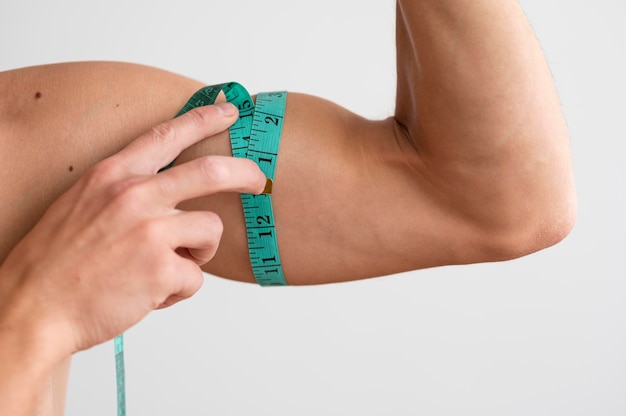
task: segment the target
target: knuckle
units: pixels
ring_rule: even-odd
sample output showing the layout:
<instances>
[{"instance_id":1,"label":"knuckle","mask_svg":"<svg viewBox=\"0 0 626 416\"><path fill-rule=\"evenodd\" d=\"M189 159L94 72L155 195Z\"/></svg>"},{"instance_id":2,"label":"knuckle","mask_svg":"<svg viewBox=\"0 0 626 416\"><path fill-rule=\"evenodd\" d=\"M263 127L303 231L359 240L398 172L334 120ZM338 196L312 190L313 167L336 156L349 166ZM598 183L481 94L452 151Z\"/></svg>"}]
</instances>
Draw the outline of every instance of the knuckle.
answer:
<instances>
[{"instance_id":1,"label":"knuckle","mask_svg":"<svg viewBox=\"0 0 626 416\"><path fill-rule=\"evenodd\" d=\"M204 217L205 215L204 221L208 230L209 234L213 236L214 239L219 240L222 235L224 230L224 226L222 221L220 217L216 213L210 212L204 212Z\"/></svg>"},{"instance_id":2,"label":"knuckle","mask_svg":"<svg viewBox=\"0 0 626 416\"><path fill-rule=\"evenodd\" d=\"M116 180L121 176L122 170L121 164L116 159L112 157L97 164L88 170L83 176L83 180L87 185L89 187L99 187L107 185Z\"/></svg>"},{"instance_id":3,"label":"knuckle","mask_svg":"<svg viewBox=\"0 0 626 416\"><path fill-rule=\"evenodd\" d=\"M154 259L154 264L155 270L152 276L151 281L159 295L156 300L157 306L170 294L173 278L173 276L176 276L177 270L176 264L170 255L164 255Z\"/></svg>"},{"instance_id":4,"label":"knuckle","mask_svg":"<svg viewBox=\"0 0 626 416\"><path fill-rule=\"evenodd\" d=\"M217 184L219 185L227 181L230 175L230 170L228 165L224 159L208 156L199 159L199 163L200 171L203 178L208 184Z\"/></svg>"},{"instance_id":5,"label":"knuckle","mask_svg":"<svg viewBox=\"0 0 626 416\"><path fill-rule=\"evenodd\" d=\"M154 275L161 277L160 281L163 283L165 279L170 278L173 272L174 274L175 272L172 257L168 251L168 253L164 253L160 251L156 252L155 250L154 260L153 258Z\"/></svg>"},{"instance_id":6,"label":"knuckle","mask_svg":"<svg viewBox=\"0 0 626 416\"><path fill-rule=\"evenodd\" d=\"M162 142L166 141L175 140L177 131L172 121L170 120L163 123L151 127L148 133L151 138L156 142Z\"/></svg>"},{"instance_id":7,"label":"knuckle","mask_svg":"<svg viewBox=\"0 0 626 416\"><path fill-rule=\"evenodd\" d=\"M119 181L116 182L109 187L108 191L111 202L124 211L128 211L140 213L145 212L146 208L149 204L150 200L149 191L146 186L142 186L143 182L138 180L140 179L135 177Z\"/></svg>"},{"instance_id":8,"label":"knuckle","mask_svg":"<svg viewBox=\"0 0 626 416\"><path fill-rule=\"evenodd\" d=\"M163 226L160 221L154 220L148 220L144 221L137 225L136 230L137 236L139 241L143 242L144 247L149 246L157 247L159 245L154 242L163 241L165 231ZM161 257L163 256L155 255L155 261L160 262L166 259Z\"/></svg>"}]
</instances>

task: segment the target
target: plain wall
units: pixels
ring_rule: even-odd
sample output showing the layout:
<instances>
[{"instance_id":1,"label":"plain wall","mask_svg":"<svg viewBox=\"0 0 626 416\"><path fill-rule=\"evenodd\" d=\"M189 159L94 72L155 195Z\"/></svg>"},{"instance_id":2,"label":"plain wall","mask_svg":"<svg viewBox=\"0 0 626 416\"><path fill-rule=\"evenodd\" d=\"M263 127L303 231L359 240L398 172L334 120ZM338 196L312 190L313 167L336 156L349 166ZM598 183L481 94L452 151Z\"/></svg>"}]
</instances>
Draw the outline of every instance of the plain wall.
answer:
<instances>
[{"instance_id":1,"label":"plain wall","mask_svg":"<svg viewBox=\"0 0 626 416\"><path fill-rule=\"evenodd\" d=\"M523 6L546 52L570 128L579 200L578 223L569 237L557 246L525 258L503 263L432 269L354 283L315 287L266 289L209 277L196 297L169 310L156 312L126 333L128 415L482 415L570 415L617 416L626 414L626 251L626 149L624 127L626 86L625 3L612 0L523 0ZM58 61L115 60L138 62L167 69L211 84L238 80L252 92L286 89L323 96L367 117L380 118L393 114L395 92L394 1L286 1L121 1L93 2L76 0L3 2L0 8L0 70ZM68 394L68 415L116 415L113 346L109 343L75 355Z\"/></svg>"}]
</instances>

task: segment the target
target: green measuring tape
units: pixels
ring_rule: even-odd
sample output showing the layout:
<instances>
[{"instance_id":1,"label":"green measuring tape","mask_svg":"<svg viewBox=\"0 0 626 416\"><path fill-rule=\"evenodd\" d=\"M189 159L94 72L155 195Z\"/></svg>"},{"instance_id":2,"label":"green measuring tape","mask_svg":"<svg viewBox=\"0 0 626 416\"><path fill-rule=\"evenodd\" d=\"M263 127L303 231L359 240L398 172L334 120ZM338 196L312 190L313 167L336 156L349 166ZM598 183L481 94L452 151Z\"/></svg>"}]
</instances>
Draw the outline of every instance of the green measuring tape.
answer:
<instances>
[{"instance_id":1,"label":"green measuring tape","mask_svg":"<svg viewBox=\"0 0 626 416\"><path fill-rule=\"evenodd\" d=\"M255 104L246 89L238 83L231 82L202 88L193 95L177 116L181 115L194 108L214 103L220 92L224 92L226 100L237 106L239 110L239 119L229 130L233 156L245 158L255 161L268 179L274 181L277 157L282 129L287 95L286 91L259 93ZM258 283L263 286L287 285L283 274L278 249L274 219L270 194L265 193L260 195L246 194L241 195L248 240L248 247L253 273Z\"/></svg>"},{"instance_id":2,"label":"green measuring tape","mask_svg":"<svg viewBox=\"0 0 626 416\"><path fill-rule=\"evenodd\" d=\"M239 109L239 118L229 129L232 153L234 157L247 158L256 162L271 184L273 183L280 140L283 125L287 94L286 91L259 93L255 103L246 89L238 83L232 82L203 87L194 94L176 116L177 117L196 107L214 104L221 91L228 101ZM282 269L278 246L270 192L258 195L250 194L241 194L242 203L246 227L249 255L253 273L257 282L263 286L282 286L287 285ZM126 416L124 355L123 334L114 339L117 393L117 416ZM164 169L171 167L172 163Z\"/></svg>"},{"instance_id":3,"label":"green measuring tape","mask_svg":"<svg viewBox=\"0 0 626 416\"><path fill-rule=\"evenodd\" d=\"M118 416L126 416L125 384L125 376L124 353L123 334L121 334L114 339L115 357L116 383L117 393L117 412Z\"/></svg>"}]
</instances>

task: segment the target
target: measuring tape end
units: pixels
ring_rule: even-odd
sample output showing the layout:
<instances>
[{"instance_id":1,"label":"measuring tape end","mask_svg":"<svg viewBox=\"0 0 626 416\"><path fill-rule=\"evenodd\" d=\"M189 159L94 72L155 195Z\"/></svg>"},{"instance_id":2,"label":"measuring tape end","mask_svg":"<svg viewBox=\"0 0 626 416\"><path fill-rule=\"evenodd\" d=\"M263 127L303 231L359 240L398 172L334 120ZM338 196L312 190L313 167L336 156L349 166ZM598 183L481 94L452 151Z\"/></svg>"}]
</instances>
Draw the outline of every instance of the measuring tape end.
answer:
<instances>
[{"instance_id":1,"label":"measuring tape end","mask_svg":"<svg viewBox=\"0 0 626 416\"><path fill-rule=\"evenodd\" d=\"M272 192L273 187L273 183L272 179L268 178L266 178L266 182L264 190L263 189L262 194L271 194Z\"/></svg>"}]
</instances>

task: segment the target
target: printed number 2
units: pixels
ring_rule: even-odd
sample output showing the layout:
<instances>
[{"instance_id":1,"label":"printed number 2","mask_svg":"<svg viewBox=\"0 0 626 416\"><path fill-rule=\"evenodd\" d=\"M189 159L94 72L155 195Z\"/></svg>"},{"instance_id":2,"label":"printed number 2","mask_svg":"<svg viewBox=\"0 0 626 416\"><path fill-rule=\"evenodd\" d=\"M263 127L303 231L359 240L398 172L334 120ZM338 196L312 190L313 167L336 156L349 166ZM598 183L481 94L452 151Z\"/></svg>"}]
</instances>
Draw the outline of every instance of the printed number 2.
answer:
<instances>
[{"instance_id":1,"label":"printed number 2","mask_svg":"<svg viewBox=\"0 0 626 416\"><path fill-rule=\"evenodd\" d=\"M272 123L276 126L278 126L279 121L278 117L265 116L265 123L268 124Z\"/></svg>"},{"instance_id":2,"label":"printed number 2","mask_svg":"<svg viewBox=\"0 0 626 416\"><path fill-rule=\"evenodd\" d=\"M261 225L262 223L271 224L269 215L266 215L262 216L257 216L256 220L257 224Z\"/></svg>"}]
</instances>

